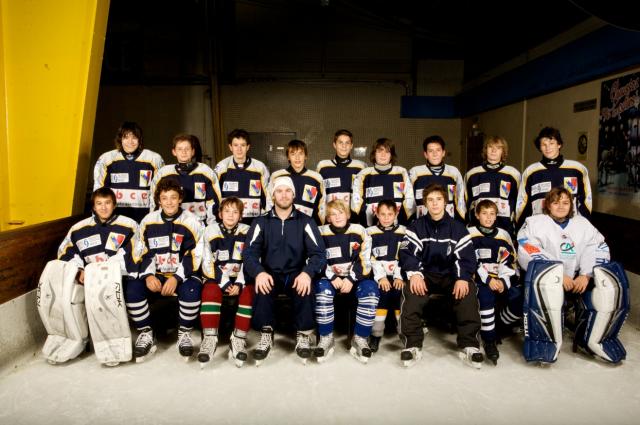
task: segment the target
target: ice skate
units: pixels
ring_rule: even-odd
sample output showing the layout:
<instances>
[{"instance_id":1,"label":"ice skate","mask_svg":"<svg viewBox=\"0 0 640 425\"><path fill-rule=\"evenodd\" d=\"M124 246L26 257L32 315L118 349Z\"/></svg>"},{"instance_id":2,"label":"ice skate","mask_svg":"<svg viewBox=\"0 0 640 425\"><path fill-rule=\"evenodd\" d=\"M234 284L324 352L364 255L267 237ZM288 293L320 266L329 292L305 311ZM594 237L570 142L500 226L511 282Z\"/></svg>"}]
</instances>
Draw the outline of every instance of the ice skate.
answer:
<instances>
[{"instance_id":1,"label":"ice skate","mask_svg":"<svg viewBox=\"0 0 640 425\"><path fill-rule=\"evenodd\" d=\"M261 330L261 337L257 347L256 348L253 353L253 356L256 362L256 366L260 366L264 360L266 360L270 354L271 350L273 346L273 329L269 327L263 327Z\"/></svg>"},{"instance_id":2,"label":"ice skate","mask_svg":"<svg viewBox=\"0 0 640 425\"><path fill-rule=\"evenodd\" d=\"M350 354L356 358L359 361L366 364L371 356L371 350L368 344L366 339L357 335L354 335L351 342Z\"/></svg>"},{"instance_id":3,"label":"ice skate","mask_svg":"<svg viewBox=\"0 0 640 425\"><path fill-rule=\"evenodd\" d=\"M241 368L244 364L247 359L246 344L246 339L239 337L234 334L232 334L230 338L229 348L230 348L228 355L230 359L234 360L236 367Z\"/></svg>"},{"instance_id":4,"label":"ice skate","mask_svg":"<svg viewBox=\"0 0 640 425\"><path fill-rule=\"evenodd\" d=\"M422 350L417 347L413 347L409 348L401 350L401 360L404 367L410 367L416 364L422 357Z\"/></svg>"},{"instance_id":5,"label":"ice skate","mask_svg":"<svg viewBox=\"0 0 640 425\"><path fill-rule=\"evenodd\" d=\"M315 347L314 354L317 359L318 363L322 363L328 359L333 355L335 347L335 343L334 339L333 334L328 334L330 335L321 336L316 348Z\"/></svg>"},{"instance_id":6,"label":"ice skate","mask_svg":"<svg viewBox=\"0 0 640 425\"><path fill-rule=\"evenodd\" d=\"M486 342L484 345L484 350L487 357L494 365L497 365L497 362L499 358L499 351L495 342L496 341L492 341L490 342Z\"/></svg>"},{"instance_id":7,"label":"ice skate","mask_svg":"<svg viewBox=\"0 0 640 425\"><path fill-rule=\"evenodd\" d=\"M137 363L144 362L147 356L153 354L157 348L155 339L151 327L145 327L140 330L140 333L137 338L134 348L134 354Z\"/></svg>"},{"instance_id":8,"label":"ice skate","mask_svg":"<svg viewBox=\"0 0 640 425\"><path fill-rule=\"evenodd\" d=\"M479 348L473 347L466 347L461 351L459 353L459 357L464 363L477 369L480 369L483 361L484 361L484 355L480 352Z\"/></svg>"},{"instance_id":9,"label":"ice skate","mask_svg":"<svg viewBox=\"0 0 640 425\"><path fill-rule=\"evenodd\" d=\"M186 363L193 354L193 342L191 336L191 329L186 327L180 326L178 332L178 337L177 346L180 354L184 359Z\"/></svg>"},{"instance_id":10,"label":"ice skate","mask_svg":"<svg viewBox=\"0 0 640 425\"><path fill-rule=\"evenodd\" d=\"M205 333L201 343L200 350L197 357L201 368L204 368L206 364L210 361L214 354L216 350L218 341L218 336L214 334L209 333Z\"/></svg>"},{"instance_id":11,"label":"ice skate","mask_svg":"<svg viewBox=\"0 0 640 425\"><path fill-rule=\"evenodd\" d=\"M372 353L374 353L378 351L381 338L380 336L375 336L371 335L369 338L368 344L370 349Z\"/></svg>"},{"instance_id":12,"label":"ice skate","mask_svg":"<svg viewBox=\"0 0 640 425\"><path fill-rule=\"evenodd\" d=\"M295 351L298 356L301 360L303 365L306 365L308 360L311 356L310 339L309 334L298 331L296 337L296 342Z\"/></svg>"}]
</instances>

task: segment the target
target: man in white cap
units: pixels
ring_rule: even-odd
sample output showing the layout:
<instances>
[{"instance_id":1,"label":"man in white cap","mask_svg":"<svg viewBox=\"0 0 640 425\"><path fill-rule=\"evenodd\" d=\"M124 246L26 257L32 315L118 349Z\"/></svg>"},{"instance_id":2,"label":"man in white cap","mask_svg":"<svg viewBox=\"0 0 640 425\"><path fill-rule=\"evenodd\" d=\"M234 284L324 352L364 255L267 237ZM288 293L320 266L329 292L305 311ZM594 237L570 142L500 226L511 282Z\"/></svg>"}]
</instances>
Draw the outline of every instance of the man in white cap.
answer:
<instances>
[{"instance_id":1,"label":"man in white cap","mask_svg":"<svg viewBox=\"0 0 640 425\"><path fill-rule=\"evenodd\" d=\"M326 261L324 244L314 220L292 207L296 189L290 176L280 176L273 180L270 188L274 206L270 211L254 220L247 236L243 259L245 277L255 281L256 295L254 299L252 323L253 328L261 332L261 338L253 355L257 365L267 358L273 345L274 311L274 301L278 295L284 293L292 298L294 313L294 325L297 331L296 344L296 354L305 362L311 355L310 336L315 327L314 316L314 301L311 289L312 283L324 269Z\"/></svg>"}]
</instances>

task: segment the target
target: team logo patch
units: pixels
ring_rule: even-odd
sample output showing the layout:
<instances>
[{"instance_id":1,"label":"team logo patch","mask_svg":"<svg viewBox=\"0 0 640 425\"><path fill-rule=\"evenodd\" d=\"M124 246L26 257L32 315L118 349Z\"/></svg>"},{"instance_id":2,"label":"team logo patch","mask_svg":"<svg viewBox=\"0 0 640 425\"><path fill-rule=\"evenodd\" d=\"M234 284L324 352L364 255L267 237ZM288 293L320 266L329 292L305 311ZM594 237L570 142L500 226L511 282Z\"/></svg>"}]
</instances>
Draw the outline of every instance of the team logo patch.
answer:
<instances>
[{"instance_id":1,"label":"team logo patch","mask_svg":"<svg viewBox=\"0 0 640 425\"><path fill-rule=\"evenodd\" d=\"M262 185L260 180L250 180L249 191L249 196L256 197L256 196L260 196L262 192Z\"/></svg>"},{"instance_id":2,"label":"team logo patch","mask_svg":"<svg viewBox=\"0 0 640 425\"><path fill-rule=\"evenodd\" d=\"M575 249L575 245L574 243L569 241L570 242L562 242L560 245L560 256L563 257L572 257L576 255Z\"/></svg>"},{"instance_id":3,"label":"team logo patch","mask_svg":"<svg viewBox=\"0 0 640 425\"><path fill-rule=\"evenodd\" d=\"M510 193L511 187L511 182L501 180L500 185L500 197L504 198L508 198Z\"/></svg>"},{"instance_id":4,"label":"team logo patch","mask_svg":"<svg viewBox=\"0 0 640 425\"><path fill-rule=\"evenodd\" d=\"M194 199L199 200L206 199L206 184L203 182L197 182L195 183L194 184Z\"/></svg>"},{"instance_id":5,"label":"team logo patch","mask_svg":"<svg viewBox=\"0 0 640 425\"><path fill-rule=\"evenodd\" d=\"M139 186L142 187L149 187L150 185L151 180L152 176L152 171L150 170L140 170L139 173Z\"/></svg>"},{"instance_id":6,"label":"team logo patch","mask_svg":"<svg viewBox=\"0 0 640 425\"><path fill-rule=\"evenodd\" d=\"M171 242L172 240L172 250L175 251L179 251L184 237L182 234L174 233L173 232Z\"/></svg>"},{"instance_id":7,"label":"team logo patch","mask_svg":"<svg viewBox=\"0 0 640 425\"><path fill-rule=\"evenodd\" d=\"M314 203L318 194L318 188L314 186L309 185L305 185L303 191L302 196L302 200L306 202Z\"/></svg>"},{"instance_id":8,"label":"team logo patch","mask_svg":"<svg viewBox=\"0 0 640 425\"><path fill-rule=\"evenodd\" d=\"M454 184L452 185L448 185L448 200L449 202L453 202L455 198L456 185Z\"/></svg>"},{"instance_id":9,"label":"team logo patch","mask_svg":"<svg viewBox=\"0 0 640 425\"><path fill-rule=\"evenodd\" d=\"M535 246L529 243L526 243L522 245L523 249L529 254L532 255L538 253L540 253L540 250Z\"/></svg>"},{"instance_id":10,"label":"team logo patch","mask_svg":"<svg viewBox=\"0 0 640 425\"><path fill-rule=\"evenodd\" d=\"M498 258L501 262L506 260L509 256L509 254L508 250L504 247L500 247L498 253Z\"/></svg>"},{"instance_id":11,"label":"team logo patch","mask_svg":"<svg viewBox=\"0 0 640 425\"><path fill-rule=\"evenodd\" d=\"M564 187L568 190L573 194L577 194L578 190L578 181L577 177L565 177L564 180Z\"/></svg>"},{"instance_id":12,"label":"team logo patch","mask_svg":"<svg viewBox=\"0 0 640 425\"><path fill-rule=\"evenodd\" d=\"M117 251L121 246L125 239L125 235L120 233L110 232L108 236L105 248L106 250Z\"/></svg>"},{"instance_id":13,"label":"team logo patch","mask_svg":"<svg viewBox=\"0 0 640 425\"><path fill-rule=\"evenodd\" d=\"M244 247L244 242L238 241L237 240L234 244L232 259L237 260L241 260L242 258L242 254Z\"/></svg>"},{"instance_id":14,"label":"team logo patch","mask_svg":"<svg viewBox=\"0 0 640 425\"><path fill-rule=\"evenodd\" d=\"M403 198L404 194L405 187L405 183L403 182L394 182L393 185L394 194L394 198Z\"/></svg>"}]
</instances>

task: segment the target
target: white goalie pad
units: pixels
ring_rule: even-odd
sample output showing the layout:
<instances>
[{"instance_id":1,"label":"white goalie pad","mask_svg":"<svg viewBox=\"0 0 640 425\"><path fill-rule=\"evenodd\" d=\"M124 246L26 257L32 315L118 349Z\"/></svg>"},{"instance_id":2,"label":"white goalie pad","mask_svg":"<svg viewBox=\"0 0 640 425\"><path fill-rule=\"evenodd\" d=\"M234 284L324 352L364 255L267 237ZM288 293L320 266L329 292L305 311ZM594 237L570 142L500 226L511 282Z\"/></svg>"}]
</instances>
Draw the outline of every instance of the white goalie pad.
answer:
<instances>
[{"instance_id":1,"label":"white goalie pad","mask_svg":"<svg viewBox=\"0 0 640 425\"><path fill-rule=\"evenodd\" d=\"M42 351L47 361L53 364L65 362L78 356L85 349L88 338L88 329L86 313L84 303L84 288L75 281L78 269L74 264L58 260L48 262L40 278L37 291L37 308L48 335Z\"/></svg>"},{"instance_id":2,"label":"white goalie pad","mask_svg":"<svg viewBox=\"0 0 640 425\"><path fill-rule=\"evenodd\" d=\"M90 264L85 268L85 290L88 321L95 354L99 361L104 364L112 364L131 361L132 357L132 349L131 334L125 304L120 265L117 260Z\"/></svg>"}]
</instances>

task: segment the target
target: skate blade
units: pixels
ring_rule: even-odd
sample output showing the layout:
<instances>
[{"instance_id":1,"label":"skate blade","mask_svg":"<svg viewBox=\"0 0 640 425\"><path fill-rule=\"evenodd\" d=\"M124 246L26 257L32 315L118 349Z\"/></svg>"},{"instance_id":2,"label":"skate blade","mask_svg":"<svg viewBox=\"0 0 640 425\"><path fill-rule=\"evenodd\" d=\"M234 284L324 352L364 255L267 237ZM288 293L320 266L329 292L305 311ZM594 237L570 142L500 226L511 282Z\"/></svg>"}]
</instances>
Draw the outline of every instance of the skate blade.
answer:
<instances>
[{"instance_id":1,"label":"skate blade","mask_svg":"<svg viewBox=\"0 0 640 425\"><path fill-rule=\"evenodd\" d=\"M136 357L136 363L143 363L147 357L148 357L154 353L156 352L157 346L155 345L153 345L150 349L148 353L144 356L140 357Z\"/></svg>"},{"instance_id":2,"label":"skate blade","mask_svg":"<svg viewBox=\"0 0 640 425\"><path fill-rule=\"evenodd\" d=\"M120 363L121 362L114 361L112 362L106 362L102 364L107 367L115 367L119 365Z\"/></svg>"},{"instance_id":3,"label":"skate blade","mask_svg":"<svg viewBox=\"0 0 640 425\"><path fill-rule=\"evenodd\" d=\"M228 353L228 359L234 362L234 363L237 368L241 368L244 364L244 360L240 360L234 357L232 352L231 349ZM257 363L256 366L258 366ZM256 363L258 362L257 360Z\"/></svg>"},{"instance_id":4,"label":"skate blade","mask_svg":"<svg viewBox=\"0 0 640 425\"><path fill-rule=\"evenodd\" d=\"M317 361L319 364L323 363L330 358L331 358L334 353L334 347L333 347L329 349L329 350L325 355L318 357L317 356Z\"/></svg>"},{"instance_id":5,"label":"skate blade","mask_svg":"<svg viewBox=\"0 0 640 425\"><path fill-rule=\"evenodd\" d=\"M367 364L369 359L368 357L360 356L358 353L356 348L352 347L350 349L350 354L360 362L364 364Z\"/></svg>"},{"instance_id":6,"label":"skate blade","mask_svg":"<svg viewBox=\"0 0 640 425\"><path fill-rule=\"evenodd\" d=\"M467 359L466 354L462 353L458 353L459 357L465 365L469 366L475 369L481 369L481 363L475 362L468 360Z\"/></svg>"},{"instance_id":7,"label":"skate blade","mask_svg":"<svg viewBox=\"0 0 640 425\"><path fill-rule=\"evenodd\" d=\"M412 359L413 360L407 360L403 361L403 365L405 368L409 368L415 365L416 363L416 361Z\"/></svg>"}]
</instances>

